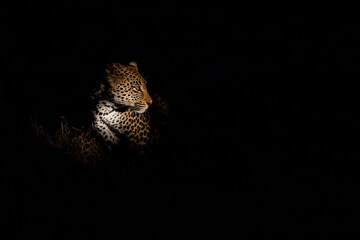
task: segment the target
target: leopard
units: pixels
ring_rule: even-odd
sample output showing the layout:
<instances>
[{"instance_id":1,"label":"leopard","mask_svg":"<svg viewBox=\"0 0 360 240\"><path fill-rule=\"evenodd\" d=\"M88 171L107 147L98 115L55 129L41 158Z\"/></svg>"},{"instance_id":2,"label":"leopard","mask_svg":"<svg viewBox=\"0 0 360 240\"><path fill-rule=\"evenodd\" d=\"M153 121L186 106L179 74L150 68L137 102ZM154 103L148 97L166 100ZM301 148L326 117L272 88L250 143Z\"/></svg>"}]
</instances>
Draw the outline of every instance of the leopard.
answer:
<instances>
[{"instance_id":1,"label":"leopard","mask_svg":"<svg viewBox=\"0 0 360 240\"><path fill-rule=\"evenodd\" d=\"M153 147L159 140L159 130L157 126L156 116L161 115L167 117L169 114L169 104L157 94L154 93L150 94L147 88L147 81L140 73L136 61L131 61L127 66L116 62L108 64L105 70L105 79L96 90L92 97L95 102L95 106L92 112L93 116L92 126L95 131L103 143L111 150L122 144L128 146L130 151L143 155L150 152Z\"/></svg>"}]
</instances>

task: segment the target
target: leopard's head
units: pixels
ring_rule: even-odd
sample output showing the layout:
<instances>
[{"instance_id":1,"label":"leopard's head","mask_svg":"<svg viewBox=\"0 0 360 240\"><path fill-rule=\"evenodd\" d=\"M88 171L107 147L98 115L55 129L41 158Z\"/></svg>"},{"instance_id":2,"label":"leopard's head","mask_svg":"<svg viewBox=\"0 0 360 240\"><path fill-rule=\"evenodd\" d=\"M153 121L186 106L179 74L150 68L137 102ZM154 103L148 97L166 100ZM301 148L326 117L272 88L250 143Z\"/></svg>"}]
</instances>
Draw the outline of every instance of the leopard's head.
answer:
<instances>
[{"instance_id":1,"label":"leopard's head","mask_svg":"<svg viewBox=\"0 0 360 240\"><path fill-rule=\"evenodd\" d=\"M117 63L113 63L109 64L106 70L106 77L110 85L109 92L113 102L118 105L126 106L131 108L135 111L139 113L144 113L152 103L152 99L149 94L147 90L147 84L146 80L142 77L138 70L138 65L134 62L130 62L128 66Z\"/></svg>"}]
</instances>

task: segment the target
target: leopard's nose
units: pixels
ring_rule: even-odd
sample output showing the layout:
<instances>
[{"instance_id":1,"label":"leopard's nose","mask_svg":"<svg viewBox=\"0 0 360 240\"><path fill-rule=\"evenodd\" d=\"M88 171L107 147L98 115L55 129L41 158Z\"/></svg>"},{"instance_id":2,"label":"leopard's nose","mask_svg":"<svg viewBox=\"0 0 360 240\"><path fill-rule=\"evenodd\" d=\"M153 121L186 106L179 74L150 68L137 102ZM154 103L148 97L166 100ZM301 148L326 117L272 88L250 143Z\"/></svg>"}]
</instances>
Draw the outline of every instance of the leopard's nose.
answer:
<instances>
[{"instance_id":1,"label":"leopard's nose","mask_svg":"<svg viewBox=\"0 0 360 240\"><path fill-rule=\"evenodd\" d=\"M150 98L147 102L148 105L150 106L152 104L153 100Z\"/></svg>"}]
</instances>

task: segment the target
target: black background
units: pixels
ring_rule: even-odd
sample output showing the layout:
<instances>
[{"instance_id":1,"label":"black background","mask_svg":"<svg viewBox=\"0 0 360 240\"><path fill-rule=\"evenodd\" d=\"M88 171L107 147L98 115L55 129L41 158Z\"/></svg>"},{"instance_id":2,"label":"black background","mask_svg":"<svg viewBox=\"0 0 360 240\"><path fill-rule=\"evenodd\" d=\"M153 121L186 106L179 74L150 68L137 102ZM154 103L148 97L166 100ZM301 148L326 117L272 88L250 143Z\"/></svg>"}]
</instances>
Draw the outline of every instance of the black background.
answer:
<instances>
[{"instance_id":1,"label":"black background","mask_svg":"<svg viewBox=\"0 0 360 240\"><path fill-rule=\"evenodd\" d=\"M144 3L137 1L107 3L103 2L43 3L30 1L21 5L7 1L1 3L1 82L0 86L1 108L1 134L4 138L2 163L4 211L4 239L23 239L33 235L38 239L105 239L111 236L150 239L201 239L216 235L220 239L309 239L336 236L341 239L359 239L357 228L360 159L359 142L360 119L357 82L359 81L360 32L355 10L336 8L305 8L282 5L257 7L216 5L196 6L174 1L170 3ZM163 149L171 158L158 159L140 184L134 176L80 166L60 153L45 146L32 135L28 116L35 113L45 126L56 127L61 115L74 123L88 125L90 118L88 100L92 90L103 76L106 64L115 61L127 63L133 60L137 61L140 71L148 80L149 89L164 97L175 108L177 123L176 140L171 149Z\"/></svg>"}]
</instances>

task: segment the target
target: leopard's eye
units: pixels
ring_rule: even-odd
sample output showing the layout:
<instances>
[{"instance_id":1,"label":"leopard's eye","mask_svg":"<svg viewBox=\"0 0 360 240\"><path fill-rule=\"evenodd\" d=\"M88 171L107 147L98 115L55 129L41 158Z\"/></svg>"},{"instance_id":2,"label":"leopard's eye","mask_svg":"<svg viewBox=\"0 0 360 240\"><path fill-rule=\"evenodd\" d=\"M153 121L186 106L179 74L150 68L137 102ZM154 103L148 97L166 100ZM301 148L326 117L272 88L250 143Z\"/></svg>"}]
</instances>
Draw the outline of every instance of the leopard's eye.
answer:
<instances>
[{"instance_id":1,"label":"leopard's eye","mask_svg":"<svg viewBox=\"0 0 360 240\"><path fill-rule=\"evenodd\" d=\"M142 89L141 86L137 86L133 87L133 90L138 91L140 91L141 93Z\"/></svg>"}]
</instances>

